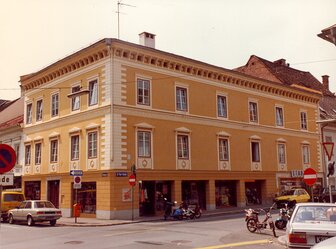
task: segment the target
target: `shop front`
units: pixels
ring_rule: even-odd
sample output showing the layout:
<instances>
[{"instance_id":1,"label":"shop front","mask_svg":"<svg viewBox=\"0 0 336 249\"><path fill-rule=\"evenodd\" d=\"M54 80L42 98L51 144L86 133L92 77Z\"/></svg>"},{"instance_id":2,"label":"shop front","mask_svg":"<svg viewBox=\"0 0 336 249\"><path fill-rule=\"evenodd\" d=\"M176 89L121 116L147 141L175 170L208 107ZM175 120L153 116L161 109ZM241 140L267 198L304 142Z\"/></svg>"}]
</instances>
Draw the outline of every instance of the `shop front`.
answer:
<instances>
[{"instance_id":1,"label":"shop front","mask_svg":"<svg viewBox=\"0 0 336 249\"><path fill-rule=\"evenodd\" d=\"M88 217L92 218L96 217L96 203L97 205L96 196L96 182L82 182L82 185L80 189L73 189L73 199L72 203L75 204L75 203L79 203L81 207L80 210L80 216L83 217Z\"/></svg>"},{"instance_id":2,"label":"shop front","mask_svg":"<svg viewBox=\"0 0 336 249\"><path fill-rule=\"evenodd\" d=\"M237 181L227 181L217 180L219 181L215 181L216 193L216 208L234 207L237 206L236 189Z\"/></svg>"},{"instance_id":3,"label":"shop front","mask_svg":"<svg viewBox=\"0 0 336 249\"><path fill-rule=\"evenodd\" d=\"M246 205L254 205L261 204L262 202L262 196L261 189L262 181L260 180L257 180L253 181L246 181L245 184L245 189Z\"/></svg>"},{"instance_id":4,"label":"shop front","mask_svg":"<svg viewBox=\"0 0 336 249\"><path fill-rule=\"evenodd\" d=\"M41 196L41 181L28 181L24 182L24 190L25 198L28 200L40 200Z\"/></svg>"},{"instance_id":5,"label":"shop front","mask_svg":"<svg viewBox=\"0 0 336 249\"><path fill-rule=\"evenodd\" d=\"M206 208L206 181L182 181L182 201L188 205L191 204L197 204L199 205L201 209L205 210Z\"/></svg>"}]
</instances>

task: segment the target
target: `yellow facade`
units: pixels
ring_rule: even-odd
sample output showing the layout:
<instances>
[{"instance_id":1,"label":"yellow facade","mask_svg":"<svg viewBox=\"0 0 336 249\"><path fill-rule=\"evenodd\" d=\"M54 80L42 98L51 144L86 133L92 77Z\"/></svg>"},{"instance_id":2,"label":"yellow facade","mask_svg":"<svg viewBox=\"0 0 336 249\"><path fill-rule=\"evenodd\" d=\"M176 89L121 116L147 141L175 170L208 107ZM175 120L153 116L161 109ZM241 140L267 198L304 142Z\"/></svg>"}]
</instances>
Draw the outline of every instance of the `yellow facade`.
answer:
<instances>
[{"instance_id":1,"label":"yellow facade","mask_svg":"<svg viewBox=\"0 0 336 249\"><path fill-rule=\"evenodd\" d=\"M105 219L130 218L131 208L131 188L128 182L132 164L136 165L137 183L134 189L134 199L135 215L158 214L163 211L158 195L158 191L179 202L187 200L197 200L208 210L219 208L226 205L245 206L247 202L246 188L258 188L258 200L268 204L280 189L281 178L291 179L291 171L301 171L310 166L321 172L320 151L317 121L319 94L308 90L285 86L153 49L112 39L105 39L63 59L36 73L20 77L26 103L24 132L26 136L25 145L30 147L30 162L24 166L23 185L26 191L39 189L41 199L55 199L65 215L70 216L76 193L73 189L73 176L69 175L70 170L83 170L82 189L77 190L84 203L83 215ZM149 85L146 104L139 103L139 78ZM149 156L140 156L140 135L149 135ZM186 95L186 111L176 110L178 89L182 89ZM227 103L227 117L218 117L218 96L225 96ZM97 157L91 158L88 153L91 133L97 134ZM97 102L90 106L88 90L92 81L96 81L98 88L96 92ZM178 158L178 142L187 140L188 157ZM57 92L59 100L59 114L52 117L52 96ZM225 149L228 154L225 160L219 160L219 142L223 138L227 143ZM257 103L257 122L250 122L249 102ZM72 160L72 136L79 138L78 158ZM38 100L43 100L43 119L36 122L36 109ZM283 127L276 126L276 106L283 110ZM52 140L58 141L57 161L51 162ZM285 146L285 163L279 164L278 143ZM252 144L259 146L260 160L252 162ZM36 145L42 144L41 162L36 165ZM79 110L71 111L72 101L77 95L80 100ZM301 111L306 115L307 129L302 129ZM80 94L70 95L74 86L80 86ZM303 163L303 147L308 149L309 154ZM27 124L27 118L30 114L26 106L31 104L31 122Z\"/></svg>"}]
</instances>

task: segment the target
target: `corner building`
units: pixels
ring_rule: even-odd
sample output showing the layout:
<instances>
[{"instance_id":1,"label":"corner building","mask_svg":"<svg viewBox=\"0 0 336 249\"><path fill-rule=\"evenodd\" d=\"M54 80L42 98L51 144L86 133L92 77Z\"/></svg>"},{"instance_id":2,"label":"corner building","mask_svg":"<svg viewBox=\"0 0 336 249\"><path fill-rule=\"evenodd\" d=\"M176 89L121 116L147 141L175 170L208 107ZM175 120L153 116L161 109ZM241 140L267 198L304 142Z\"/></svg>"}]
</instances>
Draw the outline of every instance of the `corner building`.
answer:
<instances>
[{"instance_id":1,"label":"corner building","mask_svg":"<svg viewBox=\"0 0 336 249\"><path fill-rule=\"evenodd\" d=\"M38 72L21 76L21 86L25 96L24 132L25 162L23 168L23 186L27 198L50 200L63 211L64 216L72 216L72 205L77 201L81 204L81 216L105 219L130 219L132 211L132 188L128 181L133 164L136 170L136 183L133 196L135 216L162 215L164 208L164 197L178 202L197 203L204 209L210 210L232 206L243 206L259 203L269 203L280 190L276 175L310 167L321 173L319 137L316 122L318 115L319 92L301 87L279 84L155 49L155 36L145 32L140 35L140 45L113 39L104 39L54 63ZM82 170L81 189L73 190L73 177L68 173L72 170Z\"/></svg>"}]
</instances>

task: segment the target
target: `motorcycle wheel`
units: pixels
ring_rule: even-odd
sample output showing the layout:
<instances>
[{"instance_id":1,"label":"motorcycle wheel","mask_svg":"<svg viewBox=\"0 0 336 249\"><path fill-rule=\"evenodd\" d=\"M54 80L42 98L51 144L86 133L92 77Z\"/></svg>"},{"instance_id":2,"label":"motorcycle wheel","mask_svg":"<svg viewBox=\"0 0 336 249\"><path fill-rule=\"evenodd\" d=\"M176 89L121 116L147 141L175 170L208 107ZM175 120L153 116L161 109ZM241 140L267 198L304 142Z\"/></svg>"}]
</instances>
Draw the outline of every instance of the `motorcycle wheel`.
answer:
<instances>
[{"instance_id":1,"label":"motorcycle wheel","mask_svg":"<svg viewBox=\"0 0 336 249\"><path fill-rule=\"evenodd\" d=\"M256 232L257 228L257 221L255 219L251 218L249 218L246 223L247 228L249 232L253 233Z\"/></svg>"},{"instance_id":2,"label":"motorcycle wheel","mask_svg":"<svg viewBox=\"0 0 336 249\"><path fill-rule=\"evenodd\" d=\"M276 228L280 230L283 230L286 226L287 222L283 220L276 220L275 223Z\"/></svg>"},{"instance_id":3,"label":"motorcycle wheel","mask_svg":"<svg viewBox=\"0 0 336 249\"><path fill-rule=\"evenodd\" d=\"M276 236L275 227L275 226L273 222L271 224L270 222L270 227L273 233L274 237L278 237Z\"/></svg>"},{"instance_id":4,"label":"motorcycle wheel","mask_svg":"<svg viewBox=\"0 0 336 249\"><path fill-rule=\"evenodd\" d=\"M200 218L201 216L201 212L197 212L199 213L195 213L195 218Z\"/></svg>"}]
</instances>

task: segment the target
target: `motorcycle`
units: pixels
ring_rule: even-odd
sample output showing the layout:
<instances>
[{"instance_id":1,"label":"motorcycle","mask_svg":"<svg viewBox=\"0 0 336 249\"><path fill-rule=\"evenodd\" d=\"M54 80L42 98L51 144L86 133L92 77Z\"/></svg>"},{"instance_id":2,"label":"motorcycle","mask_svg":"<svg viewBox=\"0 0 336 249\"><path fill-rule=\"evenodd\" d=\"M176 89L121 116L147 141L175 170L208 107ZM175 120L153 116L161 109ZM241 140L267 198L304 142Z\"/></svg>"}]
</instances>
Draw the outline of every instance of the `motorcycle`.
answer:
<instances>
[{"instance_id":1,"label":"motorcycle","mask_svg":"<svg viewBox=\"0 0 336 249\"><path fill-rule=\"evenodd\" d=\"M176 201L172 202L169 201L165 198L164 197L165 205L164 220L167 220L168 217L171 217L175 219L182 220L184 216L184 212L181 206L178 208L174 208L174 207L177 203Z\"/></svg>"},{"instance_id":2,"label":"motorcycle","mask_svg":"<svg viewBox=\"0 0 336 249\"><path fill-rule=\"evenodd\" d=\"M255 209L249 208L251 209L245 209L245 218L247 229L252 233L256 232L258 229L259 233L262 229L266 229L268 224L273 233L274 237L276 237L275 227L274 223L272 219L271 212L275 205L275 202L270 208L262 209ZM265 215L265 219L262 221L259 220L259 214L261 214L262 213L266 214Z\"/></svg>"},{"instance_id":3,"label":"motorcycle","mask_svg":"<svg viewBox=\"0 0 336 249\"><path fill-rule=\"evenodd\" d=\"M280 214L279 212L280 217L277 218L275 222L275 225L277 229L283 230L286 226L288 222L290 219L290 210L287 203L285 203L285 208L280 208Z\"/></svg>"},{"instance_id":4,"label":"motorcycle","mask_svg":"<svg viewBox=\"0 0 336 249\"><path fill-rule=\"evenodd\" d=\"M188 209L192 211L194 213L194 217L196 218L200 218L202 214L202 210L198 204L190 204L188 207Z\"/></svg>"}]
</instances>

